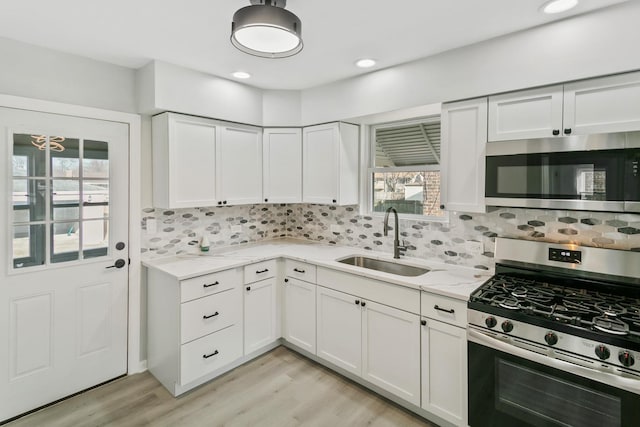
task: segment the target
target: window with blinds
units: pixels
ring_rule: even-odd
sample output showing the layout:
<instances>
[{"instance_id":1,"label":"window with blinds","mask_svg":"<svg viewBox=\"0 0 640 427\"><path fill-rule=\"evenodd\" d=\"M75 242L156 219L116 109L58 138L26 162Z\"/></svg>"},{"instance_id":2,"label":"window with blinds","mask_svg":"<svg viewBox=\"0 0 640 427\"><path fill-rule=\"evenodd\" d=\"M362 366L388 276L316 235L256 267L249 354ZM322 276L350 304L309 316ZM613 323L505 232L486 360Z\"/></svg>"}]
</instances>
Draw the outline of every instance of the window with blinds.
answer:
<instances>
[{"instance_id":1,"label":"window with blinds","mask_svg":"<svg viewBox=\"0 0 640 427\"><path fill-rule=\"evenodd\" d=\"M390 207L394 207L401 214L425 217L442 220L446 219L446 213L440 209L440 116L405 122L383 124L372 126L370 166L368 170L368 178L371 185L370 212L384 212Z\"/></svg>"}]
</instances>

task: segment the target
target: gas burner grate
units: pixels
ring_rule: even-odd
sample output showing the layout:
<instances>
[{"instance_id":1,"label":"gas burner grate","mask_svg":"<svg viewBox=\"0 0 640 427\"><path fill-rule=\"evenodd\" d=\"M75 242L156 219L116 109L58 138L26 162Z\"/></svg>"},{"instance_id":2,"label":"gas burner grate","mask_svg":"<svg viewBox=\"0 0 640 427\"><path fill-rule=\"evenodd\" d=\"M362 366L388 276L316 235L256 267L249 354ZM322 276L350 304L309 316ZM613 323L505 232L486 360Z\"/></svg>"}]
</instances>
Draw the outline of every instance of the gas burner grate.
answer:
<instances>
[{"instance_id":1,"label":"gas burner grate","mask_svg":"<svg viewBox=\"0 0 640 427\"><path fill-rule=\"evenodd\" d=\"M599 316L594 318L593 319L592 324L593 328L606 333L616 335L629 335L629 325L626 323L616 318L612 318L605 316Z\"/></svg>"}]
</instances>

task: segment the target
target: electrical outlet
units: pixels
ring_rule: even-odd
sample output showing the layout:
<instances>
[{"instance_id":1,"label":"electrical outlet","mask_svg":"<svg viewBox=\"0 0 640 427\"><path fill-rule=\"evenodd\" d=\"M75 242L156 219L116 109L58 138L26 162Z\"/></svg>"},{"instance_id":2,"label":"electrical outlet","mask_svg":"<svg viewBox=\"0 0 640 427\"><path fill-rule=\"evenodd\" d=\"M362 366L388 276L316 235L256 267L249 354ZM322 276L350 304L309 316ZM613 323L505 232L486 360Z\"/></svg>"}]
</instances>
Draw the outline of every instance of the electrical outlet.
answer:
<instances>
[{"instance_id":1,"label":"electrical outlet","mask_svg":"<svg viewBox=\"0 0 640 427\"><path fill-rule=\"evenodd\" d=\"M341 231L341 227L339 225L333 224L330 227L330 231L333 233L340 233Z\"/></svg>"},{"instance_id":2,"label":"electrical outlet","mask_svg":"<svg viewBox=\"0 0 640 427\"><path fill-rule=\"evenodd\" d=\"M146 223L146 232L149 234L153 234L157 233L157 220L154 218L147 218Z\"/></svg>"},{"instance_id":3,"label":"electrical outlet","mask_svg":"<svg viewBox=\"0 0 640 427\"><path fill-rule=\"evenodd\" d=\"M467 251L468 252L474 254L482 254L484 251L483 247L483 243L479 241L470 240L465 242L465 247Z\"/></svg>"},{"instance_id":4,"label":"electrical outlet","mask_svg":"<svg viewBox=\"0 0 640 427\"><path fill-rule=\"evenodd\" d=\"M234 233L241 233L242 231L242 226L240 225L235 225L231 226L231 232Z\"/></svg>"}]
</instances>

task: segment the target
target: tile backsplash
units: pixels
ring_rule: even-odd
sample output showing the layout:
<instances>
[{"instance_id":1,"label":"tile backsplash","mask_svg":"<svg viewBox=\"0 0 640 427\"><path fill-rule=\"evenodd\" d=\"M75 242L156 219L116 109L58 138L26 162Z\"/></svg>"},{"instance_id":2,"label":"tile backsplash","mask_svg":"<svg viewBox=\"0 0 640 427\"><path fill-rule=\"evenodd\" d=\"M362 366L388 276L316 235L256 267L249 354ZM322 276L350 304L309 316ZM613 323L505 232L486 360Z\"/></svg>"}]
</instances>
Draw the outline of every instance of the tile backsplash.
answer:
<instances>
[{"instance_id":1,"label":"tile backsplash","mask_svg":"<svg viewBox=\"0 0 640 427\"><path fill-rule=\"evenodd\" d=\"M326 243L351 246L373 251L392 252L393 236L383 237L381 216L359 215L357 206L340 207L324 205L301 204L281 205L277 204L265 205L254 205L170 210L149 208L143 210L143 227L142 256L147 259L190 251L205 234L213 247L219 247L267 240L280 237L291 237ZM444 262L484 269L494 268L493 251L495 237L506 237L618 249L640 251L640 215L593 212L502 208L486 213L450 213L449 223L414 220L400 220L400 238L405 240L409 247L407 255L422 258L438 258ZM483 253L472 253L466 241L482 242ZM155 232L148 226L148 220L156 220Z\"/></svg>"}]
</instances>

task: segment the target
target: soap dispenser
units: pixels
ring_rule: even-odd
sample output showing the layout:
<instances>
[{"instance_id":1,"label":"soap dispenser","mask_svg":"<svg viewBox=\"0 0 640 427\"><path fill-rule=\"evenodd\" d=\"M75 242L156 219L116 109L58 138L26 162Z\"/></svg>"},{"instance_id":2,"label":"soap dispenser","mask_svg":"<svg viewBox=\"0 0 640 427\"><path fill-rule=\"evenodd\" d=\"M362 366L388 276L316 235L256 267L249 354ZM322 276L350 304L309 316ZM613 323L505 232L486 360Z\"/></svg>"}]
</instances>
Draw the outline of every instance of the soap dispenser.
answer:
<instances>
[{"instance_id":1,"label":"soap dispenser","mask_svg":"<svg viewBox=\"0 0 640 427\"><path fill-rule=\"evenodd\" d=\"M210 243L207 237L205 236L203 236L201 240L200 246L200 250L203 252L208 252L210 247Z\"/></svg>"}]
</instances>

